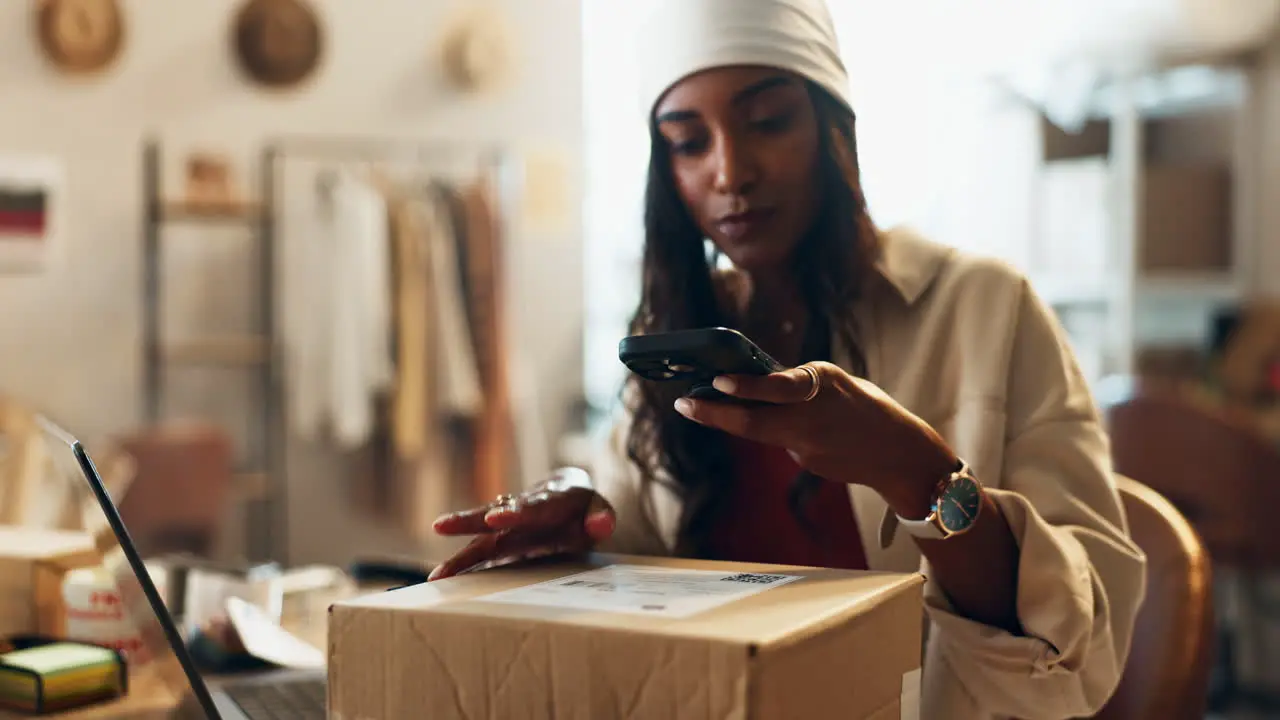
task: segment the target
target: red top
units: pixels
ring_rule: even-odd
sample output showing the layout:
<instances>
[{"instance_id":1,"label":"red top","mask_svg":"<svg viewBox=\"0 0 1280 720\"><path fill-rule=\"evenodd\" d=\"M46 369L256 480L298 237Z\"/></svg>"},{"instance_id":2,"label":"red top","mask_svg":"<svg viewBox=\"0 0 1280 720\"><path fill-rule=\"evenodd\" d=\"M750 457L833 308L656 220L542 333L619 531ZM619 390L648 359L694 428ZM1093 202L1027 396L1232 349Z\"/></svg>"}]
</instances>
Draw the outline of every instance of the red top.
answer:
<instances>
[{"instance_id":1,"label":"red top","mask_svg":"<svg viewBox=\"0 0 1280 720\"><path fill-rule=\"evenodd\" d=\"M734 484L732 493L708 535L711 559L861 570L867 569L867 562L847 485L823 479L805 503L809 527L802 526L788 505L788 491L801 469L785 449L730 437L729 442L734 465Z\"/></svg>"}]
</instances>

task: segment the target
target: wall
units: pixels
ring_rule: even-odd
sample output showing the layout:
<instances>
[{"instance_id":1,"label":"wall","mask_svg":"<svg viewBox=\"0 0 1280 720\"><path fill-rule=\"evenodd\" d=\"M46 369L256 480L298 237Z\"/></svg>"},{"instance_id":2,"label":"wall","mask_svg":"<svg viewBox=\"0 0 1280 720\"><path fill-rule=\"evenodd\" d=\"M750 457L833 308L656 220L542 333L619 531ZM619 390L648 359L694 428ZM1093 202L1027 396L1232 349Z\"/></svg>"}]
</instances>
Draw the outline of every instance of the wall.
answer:
<instances>
[{"instance_id":1,"label":"wall","mask_svg":"<svg viewBox=\"0 0 1280 720\"><path fill-rule=\"evenodd\" d=\"M1280 196L1280 37L1276 37L1259 55L1258 86L1261 108L1259 125L1261 157L1259 172L1259 235L1256 248L1258 260L1253 283L1263 295L1280 299L1280 204L1274 200Z\"/></svg>"},{"instance_id":2,"label":"wall","mask_svg":"<svg viewBox=\"0 0 1280 720\"><path fill-rule=\"evenodd\" d=\"M140 376L142 141L151 132L162 138L169 158L196 147L223 151L239 162L243 177L255 178L253 162L264 138L285 134L443 138L464 142L550 147L576 155L581 134L580 25L578 0L498 1L517 32L516 78L504 92L487 97L460 97L445 89L433 63L433 43L443 21L471 0L381 0L376 3L314 0L328 29L325 67L303 88L285 93L261 91L241 80L228 51L228 26L237 4L231 0L123 0L129 26L126 54L103 77L69 80L46 67L29 32L31 2L0 2L0 155L37 153L60 157L68 177L63 261L44 275L0 277L0 391L18 395L53 415L83 437L93 438L130 429L140 418ZM513 341L541 394L539 410L551 436L566 424L566 402L580 390L581 234L577 224L562 238L516 234L510 248ZM168 331L190 333L247 331L253 308L249 237L241 231L174 230L165 237ZM344 504L343 461L321 449L292 447L290 546L293 560L343 560L363 552L420 552L414 544L367 519L353 518ZM223 377L195 374L174 377L173 414L208 412L233 421L246 413L253 386L238 381L234 371ZM176 189L178 166L174 158L169 179Z\"/></svg>"}]
</instances>

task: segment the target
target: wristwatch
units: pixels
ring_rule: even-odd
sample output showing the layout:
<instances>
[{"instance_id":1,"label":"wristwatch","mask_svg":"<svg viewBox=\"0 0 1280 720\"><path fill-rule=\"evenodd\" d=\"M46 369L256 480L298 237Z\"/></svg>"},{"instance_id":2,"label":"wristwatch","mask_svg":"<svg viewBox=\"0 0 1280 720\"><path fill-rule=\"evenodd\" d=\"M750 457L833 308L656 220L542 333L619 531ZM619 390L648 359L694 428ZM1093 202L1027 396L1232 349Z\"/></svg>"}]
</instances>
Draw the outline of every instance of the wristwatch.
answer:
<instances>
[{"instance_id":1,"label":"wristwatch","mask_svg":"<svg viewBox=\"0 0 1280 720\"><path fill-rule=\"evenodd\" d=\"M913 520L897 516L899 525L914 537L926 539L945 539L968 531L978 519L983 503L983 493L981 484L970 470L967 464L961 461L957 470L939 482L934 492L928 515L924 518Z\"/></svg>"}]
</instances>

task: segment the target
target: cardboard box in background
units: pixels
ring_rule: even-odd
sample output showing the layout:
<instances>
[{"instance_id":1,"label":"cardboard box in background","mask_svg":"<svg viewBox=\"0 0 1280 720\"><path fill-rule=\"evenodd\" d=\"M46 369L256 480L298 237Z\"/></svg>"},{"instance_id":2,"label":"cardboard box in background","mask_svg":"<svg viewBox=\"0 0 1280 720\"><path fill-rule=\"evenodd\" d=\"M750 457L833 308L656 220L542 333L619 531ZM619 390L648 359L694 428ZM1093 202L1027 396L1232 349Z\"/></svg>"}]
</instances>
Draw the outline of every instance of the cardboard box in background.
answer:
<instances>
[{"instance_id":1,"label":"cardboard box in background","mask_svg":"<svg viewBox=\"0 0 1280 720\"><path fill-rule=\"evenodd\" d=\"M1148 165L1143 174L1142 235L1139 251L1139 269L1145 271L1174 271L1196 273L1221 273L1232 269L1232 210L1230 173L1226 167L1214 164L1189 165Z\"/></svg>"},{"instance_id":2,"label":"cardboard box in background","mask_svg":"<svg viewBox=\"0 0 1280 720\"><path fill-rule=\"evenodd\" d=\"M1234 156L1233 121L1232 113L1202 112L1144 120L1142 195L1139 207L1143 227L1138 260L1138 270L1201 273L1223 272L1232 269L1233 202L1230 165ZM1111 152L1111 123L1106 120L1090 120L1077 132L1066 132L1041 115L1042 160L1050 174L1060 165L1081 165L1084 159L1099 159L1107 163Z\"/></svg>"},{"instance_id":3,"label":"cardboard box in background","mask_svg":"<svg viewBox=\"0 0 1280 720\"><path fill-rule=\"evenodd\" d=\"M96 565L102 560L90 533L33 529L11 526L0 526L0 636L34 633L61 637L65 627L65 612L62 593L62 580L69 570Z\"/></svg>"},{"instance_id":4,"label":"cardboard box in background","mask_svg":"<svg viewBox=\"0 0 1280 720\"><path fill-rule=\"evenodd\" d=\"M329 620L329 716L344 719L500 719L715 718L885 720L917 717L922 644L922 577L914 574L861 573L821 569L600 555L579 563L556 563L486 571L343 602L333 606Z\"/></svg>"}]
</instances>

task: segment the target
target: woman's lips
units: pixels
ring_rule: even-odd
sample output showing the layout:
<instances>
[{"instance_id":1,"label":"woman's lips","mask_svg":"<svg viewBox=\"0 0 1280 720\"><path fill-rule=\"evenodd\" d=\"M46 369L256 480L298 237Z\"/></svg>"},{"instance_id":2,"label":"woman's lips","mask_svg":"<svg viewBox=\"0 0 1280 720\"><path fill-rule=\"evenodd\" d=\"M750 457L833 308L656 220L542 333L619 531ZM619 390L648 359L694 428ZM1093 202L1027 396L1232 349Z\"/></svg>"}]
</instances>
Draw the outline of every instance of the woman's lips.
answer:
<instances>
[{"instance_id":1,"label":"woman's lips","mask_svg":"<svg viewBox=\"0 0 1280 720\"><path fill-rule=\"evenodd\" d=\"M757 209L722 217L716 224L717 229L727 240L736 241L746 238L758 228L767 222L773 216L773 211L768 209Z\"/></svg>"}]
</instances>

